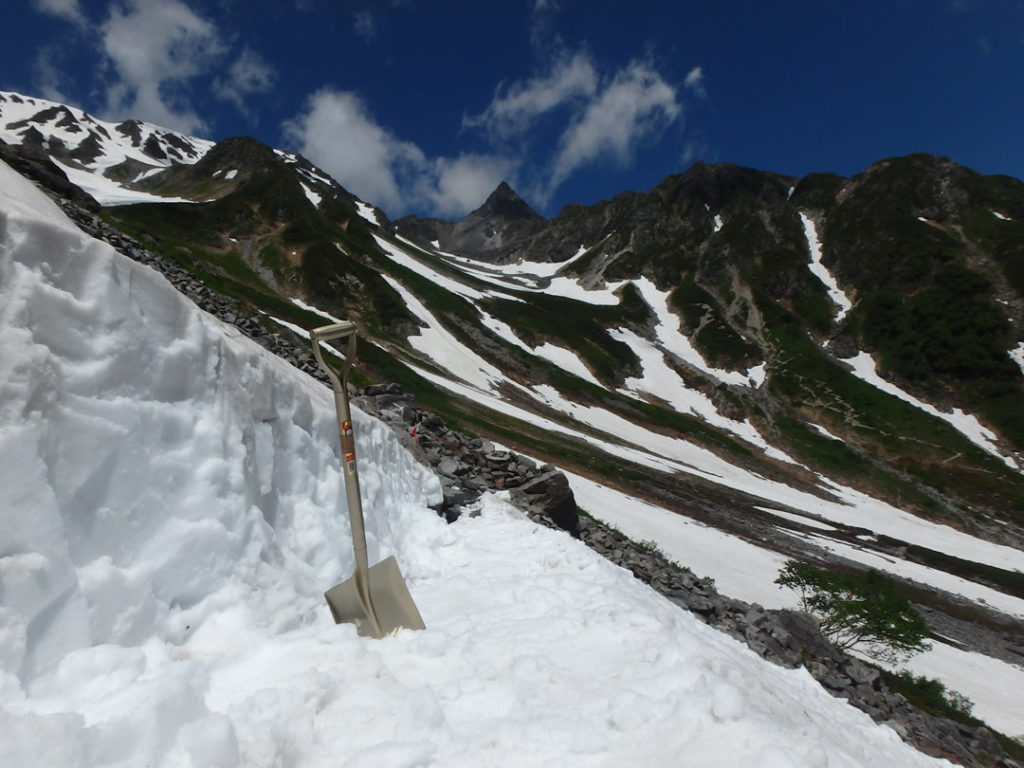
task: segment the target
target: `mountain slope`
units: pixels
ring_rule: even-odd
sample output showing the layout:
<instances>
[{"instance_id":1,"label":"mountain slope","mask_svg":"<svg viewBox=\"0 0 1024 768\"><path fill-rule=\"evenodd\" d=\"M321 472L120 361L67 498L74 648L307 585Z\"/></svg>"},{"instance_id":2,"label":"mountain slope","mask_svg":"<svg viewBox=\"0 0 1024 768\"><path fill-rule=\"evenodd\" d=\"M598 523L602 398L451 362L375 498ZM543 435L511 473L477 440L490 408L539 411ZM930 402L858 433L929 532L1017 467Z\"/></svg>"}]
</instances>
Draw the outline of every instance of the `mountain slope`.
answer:
<instances>
[{"instance_id":1,"label":"mountain slope","mask_svg":"<svg viewBox=\"0 0 1024 768\"><path fill-rule=\"evenodd\" d=\"M4 634L0 650L0 689L3 763L45 766L196 765L478 764L595 765L640 759L649 765L674 764L682 752L703 764L949 765L923 756L812 681L805 671L782 670L699 623L569 537L534 526L493 496L485 499L479 515L448 526L427 508L440 488L379 422L355 413L372 560L393 552L400 558L429 629L371 641L331 621L319 592L352 568L330 392L192 306L157 275L82 234L37 190L0 163L3 426L0 432L0 516L7 534L2 556Z\"/></svg>"}]
</instances>

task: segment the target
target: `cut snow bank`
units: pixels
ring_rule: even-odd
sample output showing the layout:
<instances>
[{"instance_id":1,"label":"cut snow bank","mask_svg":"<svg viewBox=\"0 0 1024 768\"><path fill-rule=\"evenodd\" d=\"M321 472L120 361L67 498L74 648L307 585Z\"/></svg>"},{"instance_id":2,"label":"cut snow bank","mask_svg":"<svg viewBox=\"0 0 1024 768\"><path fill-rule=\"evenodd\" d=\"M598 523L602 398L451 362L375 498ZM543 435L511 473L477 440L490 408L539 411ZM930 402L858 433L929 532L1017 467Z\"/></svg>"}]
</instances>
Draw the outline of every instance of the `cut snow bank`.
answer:
<instances>
[{"instance_id":1,"label":"cut snow bank","mask_svg":"<svg viewBox=\"0 0 1024 768\"><path fill-rule=\"evenodd\" d=\"M533 525L495 496L484 497L480 516L448 526L426 507L440 498L438 482L407 455L384 425L355 412L371 562L396 553L428 628L372 641L332 622L320 594L353 568L330 392L183 300L160 276L81 234L33 187L0 163L0 619L0 764L71 768L90 766L280 766L677 765L681 754L696 766L948 766L919 754L841 700L830 697L805 671L780 669L700 623L570 537Z\"/></svg>"}]
</instances>

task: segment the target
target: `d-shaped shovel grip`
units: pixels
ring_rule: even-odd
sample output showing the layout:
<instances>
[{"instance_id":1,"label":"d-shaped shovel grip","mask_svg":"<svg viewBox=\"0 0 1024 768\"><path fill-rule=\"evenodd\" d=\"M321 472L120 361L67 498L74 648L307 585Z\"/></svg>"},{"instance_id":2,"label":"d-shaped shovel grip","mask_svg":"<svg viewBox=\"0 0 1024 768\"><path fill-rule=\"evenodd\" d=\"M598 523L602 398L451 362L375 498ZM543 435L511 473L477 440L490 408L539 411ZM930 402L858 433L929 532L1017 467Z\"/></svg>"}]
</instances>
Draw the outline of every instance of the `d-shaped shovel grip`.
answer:
<instances>
[{"instance_id":1,"label":"d-shaped shovel grip","mask_svg":"<svg viewBox=\"0 0 1024 768\"><path fill-rule=\"evenodd\" d=\"M344 392L348 375L355 361L356 347L356 325L350 321L344 321L339 323L323 326L310 330L314 356L319 366L328 376L335 392ZM324 359L320 343L347 337L347 348L341 366L337 369L332 368Z\"/></svg>"}]
</instances>

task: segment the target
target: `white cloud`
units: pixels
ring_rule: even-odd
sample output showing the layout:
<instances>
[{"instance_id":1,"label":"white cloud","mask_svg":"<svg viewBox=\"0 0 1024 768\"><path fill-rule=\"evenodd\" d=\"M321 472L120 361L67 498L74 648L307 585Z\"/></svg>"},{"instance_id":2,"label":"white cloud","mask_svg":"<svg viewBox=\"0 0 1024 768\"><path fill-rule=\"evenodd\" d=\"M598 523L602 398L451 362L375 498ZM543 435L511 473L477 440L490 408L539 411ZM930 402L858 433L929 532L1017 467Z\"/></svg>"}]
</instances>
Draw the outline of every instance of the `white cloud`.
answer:
<instances>
[{"instance_id":1,"label":"white cloud","mask_svg":"<svg viewBox=\"0 0 1024 768\"><path fill-rule=\"evenodd\" d=\"M422 177L422 181L416 192L417 197L429 202L435 215L459 217L480 206L487 197L502 181L512 179L516 170L516 162L507 157L488 155L466 154L454 159L441 158L434 161L431 172Z\"/></svg>"},{"instance_id":2,"label":"white cloud","mask_svg":"<svg viewBox=\"0 0 1024 768\"><path fill-rule=\"evenodd\" d=\"M486 109L480 113L463 119L463 128L479 128L491 142L502 143L515 140L523 157L548 154L547 162L538 161L526 185L538 200L545 203L558 187L576 172L588 165L610 162L626 165L641 142L654 136L681 117L682 108L677 92L648 61L634 61L608 76L601 73L588 53L584 51L573 53L556 44L556 54L546 72L524 80L500 86ZM696 66L684 80L684 88L703 94L703 72ZM556 126L558 139L553 143L549 137L552 126ZM546 150L554 143L553 153ZM537 11L546 10L538 3Z\"/></svg>"},{"instance_id":3,"label":"white cloud","mask_svg":"<svg viewBox=\"0 0 1024 768\"><path fill-rule=\"evenodd\" d=\"M244 114L251 116L252 112L245 101L249 96L270 91L277 78L277 72L258 54L247 47L231 65L226 76L215 81L214 90L219 97L234 104Z\"/></svg>"},{"instance_id":4,"label":"white cloud","mask_svg":"<svg viewBox=\"0 0 1024 768\"><path fill-rule=\"evenodd\" d=\"M570 57L565 55L557 60L549 73L498 90L489 106L478 116L464 118L463 127L481 127L497 138L506 138L523 134L538 117L568 103L592 97L598 86L598 75L589 57L584 53L578 53Z\"/></svg>"},{"instance_id":5,"label":"white cloud","mask_svg":"<svg viewBox=\"0 0 1024 768\"><path fill-rule=\"evenodd\" d=\"M351 192L364 200L391 211L404 207L399 180L424 169L428 165L425 156L414 144L400 140L373 120L362 101L355 93L322 89L310 96L305 112L284 124L285 138L295 144L302 154L329 173Z\"/></svg>"},{"instance_id":6,"label":"white cloud","mask_svg":"<svg viewBox=\"0 0 1024 768\"><path fill-rule=\"evenodd\" d=\"M455 158L429 158L415 144L401 139L377 123L357 94L329 89L322 89L310 96L305 111L283 125L286 140L360 199L379 206L392 216L404 214L414 207L441 216L461 216L479 205L500 182L514 174L516 165L513 160L494 155L465 154Z\"/></svg>"},{"instance_id":7,"label":"white cloud","mask_svg":"<svg viewBox=\"0 0 1024 768\"><path fill-rule=\"evenodd\" d=\"M126 4L113 6L109 19L101 27L101 46L117 79L107 89L107 112L114 117L128 116L156 123L164 127L188 133L195 133L206 127L182 93L187 81L208 71L225 52L225 47L215 26L197 15L179 0L129 0Z\"/></svg>"},{"instance_id":8,"label":"white cloud","mask_svg":"<svg viewBox=\"0 0 1024 768\"><path fill-rule=\"evenodd\" d=\"M684 86L703 98L707 96L706 88L704 83L705 79L703 74L702 67L698 66L691 69L685 79Z\"/></svg>"},{"instance_id":9,"label":"white cloud","mask_svg":"<svg viewBox=\"0 0 1024 768\"><path fill-rule=\"evenodd\" d=\"M32 3L35 8L40 11L63 19L79 26L85 25L87 21L78 3L78 0L33 0Z\"/></svg>"},{"instance_id":10,"label":"white cloud","mask_svg":"<svg viewBox=\"0 0 1024 768\"><path fill-rule=\"evenodd\" d=\"M674 88L646 63L633 62L615 75L611 82L584 109L562 135L545 192L549 195L570 176L585 165L610 159L623 165L629 162L639 141L664 128L682 115L682 108Z\"/></svg>"}]
</instances>

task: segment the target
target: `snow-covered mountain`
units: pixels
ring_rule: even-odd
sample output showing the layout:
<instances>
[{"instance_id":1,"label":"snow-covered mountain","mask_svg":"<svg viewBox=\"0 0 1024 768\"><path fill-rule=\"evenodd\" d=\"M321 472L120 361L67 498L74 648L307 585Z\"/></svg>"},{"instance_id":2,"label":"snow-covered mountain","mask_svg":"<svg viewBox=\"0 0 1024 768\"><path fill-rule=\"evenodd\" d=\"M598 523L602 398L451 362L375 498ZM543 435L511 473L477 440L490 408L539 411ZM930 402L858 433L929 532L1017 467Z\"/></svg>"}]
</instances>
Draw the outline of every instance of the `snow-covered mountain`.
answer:
<instances>
[{"instance_id":1,"label":"snow-covered mountain","mask_svg":"<svg viewBox=\"0 0 1024 768\"><path fill-rule=\"evenodd\" d=\"M796 597L772 584L781 563L793 555L845 568L877 568L894 575L929 614L935 649L911 661L913 672L936 676L976 702L975 713L1009 734L1024 732L1016 697L1024 678L1019 662L1024 610L1024 475L1020 472L1021 325L1024 300L1017 267L1024 220L1024 184L1005 178L980 176L940 158L919 156L883 161L852 180L818 174L798 179L728 166L697 166L644 194L630 192L591 208L572 206L545 222L505 185L463 222L404 219L395 224L302 158L247 139L232 139L155 163L113 148L67 175L107 203L106 218L227 298L264 313L265 331L288 334L343 316L360 325L363 380L398 381L423 405L458 425L567 470L579 506L716 582L724 593L771 607L791 607ZM33 146L67 167L59 106L5 93L0 134L29 172L44 163ZM479 478L445 477L442 492ZM241 452L224 465L252 464ZM108 171L128 162L133 173Z\"/></svg>"},{"instance_id":2,"label":"snow-covered mountain","mask_svg":"<svg viewBox=\"0 0 1024 768\"><path fill-rule=\"evenodd\" d=\"M174 164L195 163L213 146L213 142L188 136L136 120L127 120L116 124L96 119L80 109L11 92L0 92L0 139L9 144L33 146L43 149L71 180L103 204L157 200L161 197L132 189L134 185Z\"/></svg>"},{"instance_id":3,"label":"snow-covered mountain","mask_svg":"<svg viewBox=\"0 0 1024 768\"><path fill-rule=\"evenodd\" d=\"M698 765L937 765L843 702L828 695L805 671L784 671L696 621L566 535L536 527L494 495L484 497L478 514L449 526L427 507L440 496L439 482L409 456L381 423L356 413L372 560L397 554L429 628L373 641L332 622L319 593L352 568L329 391L193 306L155 273L81 233L49 199L5 165L0 165L0 366L0 513L2 517L0 667L0 755L5 766L538 765L677 764L680 754Z\"/></svg>"}]
</instances>

